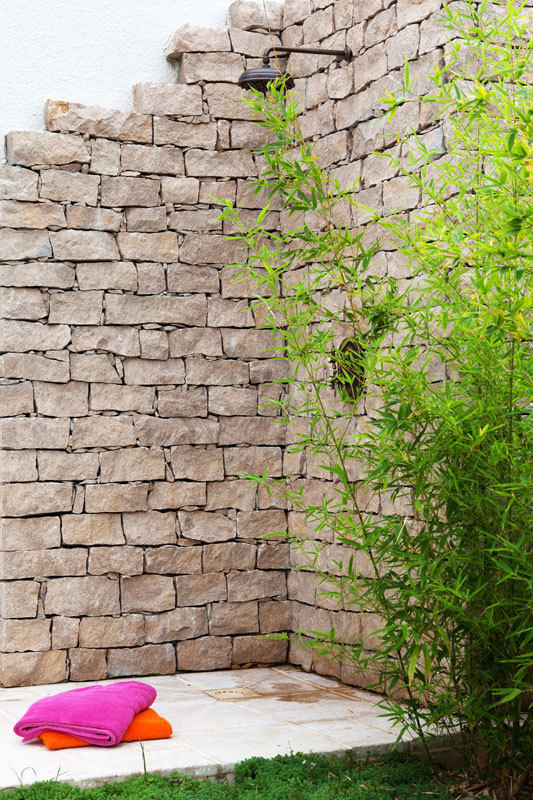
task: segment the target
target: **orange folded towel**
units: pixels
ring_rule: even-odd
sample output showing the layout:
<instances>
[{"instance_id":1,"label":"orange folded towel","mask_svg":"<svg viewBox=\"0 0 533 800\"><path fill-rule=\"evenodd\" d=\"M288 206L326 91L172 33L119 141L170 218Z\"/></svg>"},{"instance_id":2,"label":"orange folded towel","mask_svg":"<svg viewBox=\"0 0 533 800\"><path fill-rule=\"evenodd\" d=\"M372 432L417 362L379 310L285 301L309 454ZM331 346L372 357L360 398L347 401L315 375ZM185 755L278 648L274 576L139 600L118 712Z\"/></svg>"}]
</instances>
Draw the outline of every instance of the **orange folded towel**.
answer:
<instances>
[{"instance_id":1,"label":"orange folded towel","mask_svg":"<svg viewBox=\"0 0 533 800\"><path fill-rule=\"evenodd\" d=\"M148 708L135 716L125 732L121 741L132 741L169 738L172 734L172 728L169 722L155 712L152 708ZM54 731L45 731L39 737L47 748L51 750L87 746L86 742L79 738L68 734Z\"/></svg>"}]
</instances>

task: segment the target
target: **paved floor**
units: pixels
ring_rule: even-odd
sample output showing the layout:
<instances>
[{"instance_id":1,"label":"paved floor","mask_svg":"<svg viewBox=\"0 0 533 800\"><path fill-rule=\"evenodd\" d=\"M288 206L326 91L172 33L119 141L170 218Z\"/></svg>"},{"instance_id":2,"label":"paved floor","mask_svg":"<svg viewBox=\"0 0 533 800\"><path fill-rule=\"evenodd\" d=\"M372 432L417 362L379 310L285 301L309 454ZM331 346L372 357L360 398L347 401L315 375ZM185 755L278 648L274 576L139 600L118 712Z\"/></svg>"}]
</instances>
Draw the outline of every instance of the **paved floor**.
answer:
<instances>
[{"instance_id":1,"label":"paved floor","mask_svg":"<svg viewBox=\"0 0 533 800\"><path fill-rule=\"evenodd\" d=\"M354 749L361 755L384 752L392 747L397 735L375 704L377 697L370 693L343 685L332 679L305 673L290 667L182 674L141 678L157 688L158 696L152 707L171 722L174 733L171 739L146 742L144 746L147 770L164 774L177 770L196 776L224 776L232 773L236 763L252 756L271 757L292 752L331 753ZM31 703L41 697L85 684L78 683L69 685L63 683L43 686L0 689L0 789L52 778L84 786L96 785L105 781L143 774L142 752L139 743L122 743L114 748L94 747L49 752L37 739L24 744L11 728Z\"/></svg>"}]
</instances>

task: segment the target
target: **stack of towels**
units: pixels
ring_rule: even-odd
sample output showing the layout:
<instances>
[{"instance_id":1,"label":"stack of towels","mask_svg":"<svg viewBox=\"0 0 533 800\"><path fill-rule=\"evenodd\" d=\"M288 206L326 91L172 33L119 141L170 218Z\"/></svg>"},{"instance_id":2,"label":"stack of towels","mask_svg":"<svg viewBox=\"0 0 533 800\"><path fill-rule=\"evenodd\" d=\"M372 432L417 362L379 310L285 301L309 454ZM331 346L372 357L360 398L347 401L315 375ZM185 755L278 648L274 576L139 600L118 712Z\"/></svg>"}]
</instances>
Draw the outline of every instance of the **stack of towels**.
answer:
<instances>
[{"instance_id":1,"label":"stack of towels","mask_svg":"<svg viewBox=\"0 0 533 800\"><path fill-rule=\"evenodd\" d=\"M157 694L153 686L137 681L124 681L104 686L96 685L69 690L35 701L16 724L14 730L25 742L38 737L50 750L91 745L112 746L122 741L127 741L169 738L172 734L171 724L150 708Z\"/></svg>"}]
</instances>

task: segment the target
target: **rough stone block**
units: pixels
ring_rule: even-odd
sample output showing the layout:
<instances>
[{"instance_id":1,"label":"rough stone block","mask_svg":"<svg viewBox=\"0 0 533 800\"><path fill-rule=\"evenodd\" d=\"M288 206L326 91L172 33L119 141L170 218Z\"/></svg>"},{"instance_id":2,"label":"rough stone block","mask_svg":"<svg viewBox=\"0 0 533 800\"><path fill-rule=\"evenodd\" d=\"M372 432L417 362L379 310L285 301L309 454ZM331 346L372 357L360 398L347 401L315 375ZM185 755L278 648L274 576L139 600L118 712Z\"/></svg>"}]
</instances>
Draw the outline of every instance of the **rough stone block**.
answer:
<instances>
[{"instance_id":1,"label":"rough stone block","mask_svg":"<svg viewBox=\"0 0 533 800\"><path fill-rule=\"evenodd\" d=\"M187 152L185 158L185 167L188 176L205 177L249 177L257 174L257 169L252 154L245 151L214 152L193 149Z\"/></svg>"},{"instance_id":2,"label":"rough stone block","mask_svg":"<svg viewBox=\"0 0 533 800\"><path fill-rule=\"evenodd\" d=\"M132 262L126 261L116 261L114 262L101 262L81 263L76 266L76 273L79 290L104 289L121 289L125 290L136 291L138 286L136 266Z\"/></svg>"},{"instance_id":3,"label":"rough stone block","mask_svg":"<svg viewBox=\"0 0 533 800\"><path fill-rule=\"evenodd\" d=\"M73 577L55 578L48 581L45 602L45 613L72 617L85 616L100 616L106 614L118 614L120 610L118 580L113 580L106 577L92 576L90 577Z\"/></svg>"},{"instance_id":4,"label":"rough stone block","mask_svg":"<svg viewBox=\"0 0 533 800\"><path fill-rule=\"evenodd\" d=\"M246 256L246 250L240 242L226 239L226 237L219 235L197 234L191 233L186 235L180 249L180 261L187 263L200 265L218 263L226 264L243 260Z\"/></svg>"},{"instance_id":5,"label":"rough stone block","mask_svg":"<svg viewBox=\"0 0 533 800\"><path fill-rule=\"evenodd\" d=\"M90 617L81 619L79 627L79 646L83 648L129 647L144 644L145 639L144 628L144 619L141 615L130 614L119 618L109 617Z\"/></svg>"},{"instance_id":6,"label":"rough stone block","mask_svg":"<svg viewBox=\"0 0 533 800\"><path fill-rule=\"evenodd\" d=\"M212 327L251 327L254 325L252 312L248 300L236 300L214 297L210 297L208 303L208 311L207 324Z\"/></svg>"},{"instance_id":7,"label":"rough stone block","mask_svg":"<svg viewBox=\"0 0 533 800\"><path fill-rule=\"evenodd\" d=\"M92 350L104 350L125 356L136 356L140 355L139 333L137 329L125 326L80 325L72 331L72 345L77 351ZM78 297L88 294L79 292Z\"/></svg>"},{"instance_id":8,"label":"rough stone block","mask_svg":"<svg viewBox=\"0 0 533 800\"><path fill-rule=\"evenodd\" d=\"M50 620L42 619L30 619L20 620L11 619L0 621L0 650L4 653L26 651L45 651L50 650Z\"/></svg>"},{"instance_id":9,"label":"rough stone block","mask_svg":"<svg viewBox=\"0 0 533 800\"><path fill-rule=\"evenodd\" d=\"M39 176L36 172L16 166L2 164L0 167L0 199L9 199L26 200L30 201L38 199L37 185Z\"/></svg>"},{"instance_id":10,"label":"rough stone block","mask_svg":"<svg viewBox=\"0 0 533 800\"><path fill-rule=\"evenodd\" d=\"M251 600L278 597L285 598L287 595L287 581L285 573L280 571L263 571L253 570L247 571L230 573L227 577L228 587L228 600L234 602L242 602Z\"/></svg>"},{"instance_id":11,"label":"rough stone block","mask_svg":"<svg viewBox=\"0 0 533 800\"><path fill-rule=\"evenodd\" d=\"M149 385L182 384L185 380L185 372L183 360L173 358L162 360L148 359L144 358L140 359L132 359L128 358L124 360L124 379L126 384L143 385Z\"/></svg>"},{"instance_id":12,"label":"rough stone block","mask_svg":"<svg viewBox=\"0 0 533 800\"><path fill-rule=\"evenodd\" d=\"M227 359L214 361L198 357L191 357L186 359L186 380L188 384L195 385L220 385L247 384L249 380L248 365L240 361Z\"/></svg>"},{"instance_id":13,"label":"rough stone block","mask_svg":"<svg viewBox=\"0 0 533 800\"><path fill-rule=\"evenodd\" d=\"M222 355L222 350L220 332L216 330L204 328L191 328L182 328L169 332L169 350L172 357L187 355L198 354L209 356L213 356Z\"/></svg>"},{"instance_id":14,"label":"rough stone block","mask_svg":"<svg viewBox=\"0 0 533 800\"><path fill-rule=\"evenodd\" d=\"M258 610L258 606L257 602L251 601L243 603L217 603L212 606L209 621L209 629L211 634L217 636L259 632Z\"/></svg>"},{"instance_id":15,"label":"rough stone block","mask_svg":"<svg viewBox=\"0 0 533 800\"><path fill-rule=\"evenodd\" d=\"M122 612L152 612L165 611L175 607L175 592L173 578L154 574L144 574L122 579Z\"/></svg>"},{"instance_id":16,"label":"rough stone block","mask_svg":"<svg viewBox=\"0 0 533 800\"><path fill-rule=\"evenodd\" d=\"M224 462L227 475L252 474L262 474L267 470L270 477L277 477L281 475L281 449L278 447L261 447L254 446L250 447L229 447L224 449Z\"/></svg>"},{"instance_id":17,"label":"rough stone block","mask_svg":"<svg viewBox=\"0 0 533 800\"><path fill-rule=\"evenodd\" d=\"M80 622L78 619L65 617L54 617L52 621L52 649L55 650L69 648L75 648L78 644L78 634Z\"/></svg>"},{"instance_id":18,"label":"rough stone block","mask_svg":"<svg viewBox=\"0 0 533 800\"><path fill-rule=\"evenodd\" d=\"M65 213L63 207L57 204L47 203L32 203L13 200L2 200L0 203L0 224L4 227L19 228L42 229L50 227L66 227Z\"/></svg>"},{"instance_id":19,"label":"rough stone block","mask_svg":"<svg viewBox=\"0 0 533 800\"><path fill-rule=\"evenodd\" d=\"M35 320L40 319L46 316L47 312L46 306L44 300L45 296L38 289L28 288L2 288L0 291L0 307L2 311L2 317L5 319L24 319ZM8 348L2 346L2 349L7 350Z\"/></svg>"},{"instance_id":20,"label":"rough stone block","mask_svg":"<svg viewBox=\"0 0 533 800\"><path fill-rule=\"evenodd\" d=\"M73 173L61 170L46 170L41 173L41 184L40 197L62 202L68 201L82 203L92 206L96 206L100 180L99 176L79 173Z\"/></svg>"},{"instance_id":21,"label":"rough stone block","mask_svg":"<svg viewBox=\"0 0 533 800\"><path fill-rule=\"evenodd\" d=\"M209 483L207 489L207 497L206 510L211 510L235 508L241 510L251 510L255 508L256 494L256 486L245 480L225 480Z\"/></svg>"},{"instance_id":22,"label":"rough stone block","mask_svg":"<svg viewBox=\"0 0 533 800\"><path fill-rule=\"evenodd\" d=\"M137 513L127 513L123 514L123 525L126 542L131 545L152 545L174 543L176 542L176 516L174 512L162 513L153 510Z\"/></svg>"},{"instance_id":23,"label":"rough stone block","mask_svg":"<svg viewBox=\"0 0 533 800\"><path fill-rule=\"evenodd\" d=\"M20 378L32 380L44 380L62 382L67 382L70 376L68 361L55 358L51 358L30 354L15 354L11 353L0 357L0 370L6 378Z\"/></svg>"},{"instance_id":24,"label":"rough stone block","mask_svg":"<svg viewBox=\"0 0 533 800\"><path fill-rule=\"evenodd\" d=\"M182 536L186 538L209 543L225 541L234 539L236 535L236 525L235 521L224 515L211 512L197 511L190 512L180 511L178 514Z\"/></svg>"},{"instance_id":25,"label":"rough stone block","mask_svg":"<svg viewBox=\"0 0 533 800\"><path fill-rule=\"evenodd\" d=\"M209 413L225 416L233 416L238 415L251 416L257 414L257 389L253 388L239 388L228 386L213 386L209 388Z\"/></svg>"},{"instance_id":26,"label":"rough stone block","mask_svg":"<svg viewBox=\"0 0 533 800\"><path fill-rule=\"evenodd\" d=\"M181 608L151 616L146 617L145 624L147 641L152 642L179 641L196 638L208 633L206 610L201 608Z\"/></svg>"},{"instance_id":27,"label":"rough stone block","mask_svg":"<svg viewBox=\"0 0 533 800\"><path fill-rule=\"evenodd\" d=\"M101 680L107 678L107 671L106 654L105 650L95 649L76 649L69 649L70 671L69 677L71 681L88 681Z\"/></svg>"},{"instance_id":28,"label":"rough stone block","mask_svg":"<svg viewBox=\"0 0 533 800\"><path fill-rule=\"evenodd\" d=\"M104 383L120 383L120 378L110 356L103 354L93 354L83 355L72 353L70 359L70 376L74 381Z\"/></svg>"},{"instance_id":29,"label":"rough stone block","mask_svg":"<svg viewBox=\"0 0 533 800\"><path fill-rule=\"evenodd\" d=\"M168 335L165 331L155 330L140 330L140 341L141 355L143 359L148 359L161 360L168 359L169 354Z\"/></svg>"},{"instance_id":30,"label":"rough stone block","mask_svg":"<svg viewBox=\"0 0 533 800\"><path fill-rule=\"evenodd\" d=\"M229 572L236 569L243 570L251 570L255 567L256 555L256 549L255 545L239 542L225 542L225 543L206 545L203 548L203 566L205 572ZM191 548L195 550L200 548Z\"/></svg>"},{"instance_id":31,"label":"rough stone block","mask_svg":"<svg viewBox=\"0 0 533 800\"><path fill-rule=\"evenodd\" d=\"M51 257L52 253L49 236L46 231L38 230L17 230L9 228L0 229L0 260L12 261L24 259L45 258Z\"/></svg>"},{"instance_id":32,"label":"rough stone block","mask_svg":"<svg viewBox=\"0 0 533 800\"><path fill-rule=\"evenodd\" d=\"M420 194L419 186L413 185L409 176L399 176L383 183L383 210L385 215L398 211L415 208L418 205Z\"/></svg>"},{"instance_id":33,"label":"rough stone block","mask_svg":"<svg viewBox=\"0 0 533 800\"><path fill-rule=\"evenodd\" d=\"M26 166L47 165L59 165L73 163L86 163L90 160L86 144L81 136L73 136L50 133L46 131L16 131L6 134L6 153L8 163Z\"/></svg>"},{"instance_id":34,"label":"rough stone block","mask_svg":"<svg viewBox=\"0 0 533 800\"><path fill-rule=\"evenodd\" d=\"M85 511L89 513L112 512L122 512L143 511L147 509L147 502L148 486L144 484L107 484L103 485L86 485Z\"/></svg>"},{"instance_id":35,"label":"rough stone block","mask_svg":"<svg viewBox=\"0 0 533 800\"><path fill-rule=\"evenodd\" d=\"M74 285L75 275L74 269L66 265L47 262L17 263L16 271L11 264L0 265L0 285L17 287L70 288Z\"/></svg>"},{"instance_id":36,"label":"rough stone block","mask_svg":"<svg viewBox=\"0 0 533 800\"><path fill-rule=\"evenodd\" d=\"M289 600L279 601L264 600L259 602L259 620L261 633L265 634L282 631L289 631L293 630L293 602Z\"/></svg>"},{"instance_id":37,"label":"rough stone block","mask_svg":"<svg viewBox=\"0 0 533 800\"><path fill-rule=\"evenodd\" d=\"M192 575L180 576L176 578L177 602L177 606L198 606L213 602L222 601L226 599L227 592L225 576L219 572L196 575Z\"/></svg>"},{"instance_id":38,"label":"rough stone block","mask_svg":"<svg viewBox=\"0 0 533 800\"><path fill-rule=\"evenodd\" d=\"M121 149L121 162L123 171L130 171L155 174L158 173L174 175L183 172L183 156L181 150L171 147L163 147L136 145L123 145Z\"/></svg>"},{"instance_id":39,"label":"rough stone block","mask_svg":"<svg viewBox=\"0 0 533 800\"><path fill-rule=\"evenodd\" d=\"M288 543L280 543L274 544L260 543L258 547L257 558L257 567L260 569L289 569L291 565L290 562L290 549Z\"/></svg>"},{"instance_id":40,"label":"rough stone block","mask_svg":"<svg viewBox=\"0 0 533 800\"><path fill-rule=\"evenodd\" d=\"M180 177L163 177L161 183L161 189L163 202L167 203L186 204L194 204L198 202L199 192L199 182L197 178Z\"/></svg>"},{"instance_id":41,"label":"rough stone block","mask_svg":"<svg viewBox=\"0 0 533 800\"><path fill-rule=\"evenodd\" d=\"M39 653L24 653L0 654L0 681L4 687L23 686L57 683L66 680L66 652L61 650L55 650Z\"/></svg>"},{"instance_id":42,"label":"rough stone block","mask_svg":"<svg viewBox=\"0 0 533 800\"><path fill-rule=\"evenodd\" d=\"M283 3L276 0L243 0L236 0L229 6L229 16L232 27L249 31L261 28L271 31L278 31L282 29L283 25Z\"/></svg>"},{"instance_id":43,"label":"rough stone block","mask_svg":"<svg viewBox=\"0 0 533 800\"><path fill-rule=\"evenodd\" d=\"M196 83L200 81L216 81L222 79L236 82L244 69L244 61L238 53L211 53L187 53L183 55L181 60L180 75L181 80L188 84Z\"/></svg>"},{"instance_id":44,"label":"rough stone block","mask_svg":"<svg viewBox=\"0 0 533 800\"><path fill-rule=\"evenodd\" d=\"M217 269L202 266L198 267L185 264L169 264L167 270L168 287L169 291L181 293L196 292L206 292L213 293L219 291L219 273ZM179 334L186 334L188 331L181 330L174 333ZM221 349L219 343L219 352L214 354L221 354ZM220 342L220 335L218 335L218 341Z\"/></svg>"},{"instance_id":45,"label":"rough stone block","mask_svg":"<svg viewBox=\"0 0 533 800\"><path fill-rule=\"evenodd\" d=\"M65 230L50 234L54 258L72 261L95 261L106 260L113 261L120 258L119 250L112 234L107 232L72 230Z\"/></svg>"},{"instance_id":46,"label":"rough stone block","mask_svg":"<svg viewBox=\"0 0 533 800\"><path fill-rule=\"evenodd\" d=\"M137 264L138 282L138 294L159 294L166 291L166 287L165 266L160 263L147 262Z\"/></svg>"},{"instance_id":47,"label":"rough stone block","mask_svg":"<svg viewBox=\"0 0 533 800\"><path fill-rule=\"evenodd\" d=\"M288 643L286 640L273 640L264 638L260 636L236 636L233 641L232 663L236 665L253 664L269 664L284 663L286 659Z\"/></svg>"},{"instance_id":48,"label":"rough stone block","mask_svg":"<svg viewBox=\"0 0 533 800\"><path fill-rule=\"evenodd\" d=\"M125 324L143 324L150 323L192 325L205 323L206 317L206 300L204 295L179 298L166 296L148 297L137 297L112 294L106 296L106 319L108 323Z\"/></svg>"},{"instance_id":49,"label":"rough stone block","mask_svg":"<svg viewBox=\"0 0 533 800\"><path fill-rule=\"evenodd\" d=\"M163 451L159 450L154 451L148 449L135 447L130 449L109 451L100 454L101 473L99 478L103 482L122 482L150 480L161 480L165 478L165 460Z\"/></svg>"},{"instance_id":50,"label":"rough stone block","mask_svg":"<svg viewBox=\"0 0 533 800\"><path fill-rule=\"evenodd\" d=\"M4 447L10 449L66 449L68 444L70 425L68 420L49 420L38 418L6 418L0 420L0 439Z\"/></svg>"},{"instance_id":51,"label":"rough stone block","mask_svg":"<svg viewBox=\"0 0 533 800\"><path fill-rule=\"evenodd\" d=\"M284 28L303 21L311 15L311 4L310 0L286 0L286 1L283 7L283 24Z\"/></svg>"},{"instance_id":52,"label":"rough stone block","mask_svg":"<svg viewBox=\"0 0 533 800\"><path fill-rule=\"evenodd\" d=\"M334 33L333 9L331 5L326 8L315 11L304 20L303 25L304 44L315 43L320 42L327 37Z\"/></svg>"},{"instance_id":53,"label":"rough stone block","mask_svg":"<svg viewBox=\"0 0 533 800\"><path fill-rule=\"evenodd\" d=\"M36 617L37 611L40 583L33 581L10 581L4 583L0 589L0 616L5 619L12 618L29 618Z\"/></svg>"},{"instance_id":54,"label":"rough stone block","mask_svg":"<svg viewBox=\"0 0 533 800\"><path fill-rule=\"evenodd\" d=\"M68 545L119 545L124 543L124 536L122 532L120 514L99 513L95 514L64 515L61 519L62 543Z\"/></svg>"},{"instance_id":55,"label":"rough stone block","mask_svg":"<svg viewBox=\"0 0 533 800\"><path fill-rule=\"evenodd\" d=\"M222 226L217 220L218 213L215 209L207 210L201 210L195 209L193 210L182 210L171 214L169 220L169 227L180 232L188 232L195 231L195 232L206 231L221 230Z\"/></svg>"},{"instance_id":56,"label":"rough stone block","mask_svg":"<svg viewBox=\"0 0 533 800\"><path fill-rule=\"evenodd\" d=\"M67 226L72 229L85 229L116 232L120 229L122 221L122 215L110 209L105 208L76 205L70 205L66 207L67 213Z\"/></svg>"},{"instance_id":57,"label":"rough stone block","mask_svg":"<svg viewBox=\"0 0 533 800\"><path fill-rule=\"evenodd\" d=\"M179 642L177 646L177 668L182 671L206 671L220 669L228 669L231 665L232 637L218 637L206 636L195 639Z\"/></svg>"},{"instance_id":58,"label":"rough stone block","mask_svg":"<svg viewBox=\"0 0 533 800\"><path fill-rule=\"evenodd\" d=\"M207 392L205 388L201 387L194 389L181 388L166 390L160 390L158 394L158 409L160 417L198 417L207 416Z\"/></svg>"},{"instance_id":59,"label":"rough stone block","mask_svg":"<svg viewBox=\"0 0 533 800\"><path fill-rule=\"evenodd\" d=\"M420 2L415 2L415 0L398 0L397 9L397 16L398 28L402 28L411 23L418 22L428 17L433 13L439 10L441 6L440 0L420 0Z\"/></svg>"},{"instance_id":60,"label":"rough stone block","mask_svg":"<svg viewBox=\"0 0 533 800\"><path fill-rule=\"evenodd\" d=\"M47 517L42 516L28 519L2 519L0 526L0 551L25 551L59 547L61 543L59 517Z\"/></svg>"},{"instance_id":61,"label":"rough stone block","mask_svg":"<svg viewBox=\"0 0 533 800\"><path fill-rule=\"evenodd\" d=\"M159 207L155 208L131 208L126 211L127 227L128 231L145 232L158 232L166 229L166 211L164 207Z\"/></svg>"},{"instance_id":62,"label":"rough stone block","mask_svg":"<svg viewBox=\"0 0 533 800\"><path fill-rule=\"evenodd\" d=\"M73 424L72 441L72 447L76 449L90 447L122 447L135 444L136 440L132 417L115 417L93 416L86 418L76 419Z\"/></svg>"},{"instance_id":63,"label":"rough stone block","mask_svg":"<svg viewBox=\"0 0 533 800\"><path fill-rule=\"evenodd\" d=\"M226 29L217 29L194 26L187 24L175 31L165 51L167 58L172 59L180 58L184 53L193 52L205 53L206 52L216 52L231 51L231 46L230 39Z\"/></svg>"},{"instance_id":64,"label":"rough stone block","mask_svg":"<svg viewBox=\"0 0 533 800\"><path fill-rule=\"evenodd\" d=\"M155 401L155 389L152 387L115 386L107 384L100 384L96 383L91 385L90 405L92 410L138 411L140 413L150 413L154 407Z\"/></svg>"},{"instance_id":65,"label":"rough stone block","mask_svg":"<svg viewBox=\"0 0 533 800\"><path fill-rule=\"evenodd\" d=\"M32 413L34 408L32 384L28 382L8 384L0 386L0 417L13 416L24 414Z\"/></svg>"},{"instance_id":66,"label":"rough stone block","mask_svg":"<svg viewBox=\"0 0 533 800\"><path fill-rule=\"evenodd\" d=\"M149 508L160 509L168 509L185 508L204 505L206 497L205 484L201 483L184 482L176 481L174 482L158 482L154 483L149 495L148 502Z\"/></svg>"},{"instance_id":67,"label":"rough stone block","mask_svg":"<svg viewBox=\"0 0 533 800\"><path fill-rule=\"evenodd\" d=\"M81 548L68 550L62 549L21 551L4 553L0 566L1 579L10 579L44 577L52 577L70 575L84 575L86 571L87 550Z\"/></svg>"},{"instance_id":68,"label":"rough stone block","mask_svg":"<svg viewBox=\"0 0 533 800\"><path fill-rule=\"evenodd\" d=\"M94 139L92 143L90 167L91 172L107 175L117 175L120 170L120 146L117 142L105 139Z\"/></svg>"},{"instance_id":69,"label":"rough stone block","mask_svg":"<svg viewBox=\"0 0 533 800\"><path fill-rule=\"evenodd\" d=\"M151 83L142 83L133 85L133 101L135 112L160 116L196 116L202 114L202 92L200 86L188 86L181 84Z\"/></svg>"},{"instance_id":70,"label":"rough stone block","mask_svg":"<svg viewBox=\"0 0 533 800\"><path fill-rule=\"evenodd\" d=\"M159 674L173 674L176 670L176 655L172 644L153 644L131 649L127 648L112 649L108 650L108 677L114 677L137 676Z\"/></svg>"},{"instance_id":71,"label":"rough stone block","mask_svg":"<svg viewBox=\"0 0 533 800\"><path fill-rule=\"evenodd\" d=\"M0 325L0 339L2 343L2 349L14 352L22 352L32 350L60 350L70 342L70 329L64 325L49 325L11 320L1 320Z\"/></svg>"},{"instance_id":72,"label":"rough stone block","mask_svg":"<svg viewBox=\"0 0 533 800\"><path fill-rule=\"evenodd\" d=\"M219 445L244 444L261 445L266 443L284 445L286 438L286 426L280 419L263 417L223 417L220 422L220 428Z\"/></svg>"},{"instance_id":73,"label":"rough stone block","mask_svg":"<svg viewBox=\"0 0 533 800\"><path fill-rule=\"evenodd\" d=\"M103 177L101 187L101 206L120 207L133 206L150 207L159 205L160 181L147 178L125 177Z\"/></svg>"},{"instance_id":74,"label":"rough stone block","mask_svg":"<svg viewBox=\"0 0 533 800\"><path fill-rule=\"evenodd\" d=\"M185 445L171 448L171 465L175 479L184 479L196 481L224 480L223 452L217 448L204 449Z\"/></svg>"},{"instance_id":75,"label":"rough stone block","mask_svg":"<svg viewBox=\"0 0 533 800\"><path fill-rule=\"evenodd\" d=\"M147 548L145 552L146 564L146 572L175 575L199 575L202 571L202 551L201 547L189 546L166 545L166 546ZM206 570L215 572L220 570Z\"/></svg>"},{"instance_id":76,"label":"rough stone block","mask_svg":"<svg viewBox=\"0 0 533 800\"><path fill-rule=\"evenodd\" d=\"M219 425L217 421L200 418L180 418L162 419L147 417L139 417L134 420L139 444L150 446L168 446L184 444L210 444L218 440Z\"/></svg>"},{"instance_id":77,"label":"rough stone block","mask_svg":"<svg viewBox=\"0 0 533 800\"><path fill-rule=\"evenodd\" d=\"M103 295L102 291L88 291L86 292L59 292L51 295L50 300L49 323L64 323L76 325L97 325L101 322Z\"/></svg>"},{"instance_id":78,"label":"rough stone block","mask_svg":"<svg viewBox=\"0 0 533 800\"><path fill-rule=\"evenodd\" d=\"M209 112L215 118L229 119L248 120L257 119L257 113L244 103L243 94L241 87L237 85L226 83L214 83L205 85Z\"/></svg>"},{"instance_id":79,"label":"rough stone block","mask_svg":"<svg viewBox=\"0 0 533 800\"><path fill-rule=\"evenodd\" d=\"M98 455L94 453L82 453L76 454L57 451L41 451L38 455L39 477L40 481L77 481L96 480L98 471Z\"/></svg>"},{"instance_id":80,"label":"rough stone block","mask_svg":"<svg viewBox=\"0 0 533 800\"><path fill-rule=\"evenodd\" d=\"M122 141L147 142L152 142L152 121L150 116L140 114L107 109L100 107L49 100L45 106L45 123L48 130L75 132L89 134L95 137L100 137Z\"/></svg>"},{"instance_id":81,"label":"rough stone block","mask_svg":"<svg viewBox=\"0 0 533 800\"><path fill-rule=\"evenodd\" d=\"M169 119L165 117L154 117L154 142L156 145L167 144L171 144L183 147L196 147L214 150L216 146L217 138L216 124L203 122L194 124L187 122L181 122ZM182 202L197 202L198 196L194 200L185 200ZM164 178L163 181L163 187L165 181L169 179ZM203 54L199 57L204 58Z\"/></svg>"},{"instance_id":82,"label":"rough stone block","mask_svg":"<svg viewBox=\"0 0 533 800\"><path fill-rule=\"evenodd\" d=\"M89 552L88 569L89 574L98 575L103 575L109 573L116 573L127 576L139 575L143 573L143 552L141 548L126 546L107 547L92 547Z\"/></svg>"}]
</instances>

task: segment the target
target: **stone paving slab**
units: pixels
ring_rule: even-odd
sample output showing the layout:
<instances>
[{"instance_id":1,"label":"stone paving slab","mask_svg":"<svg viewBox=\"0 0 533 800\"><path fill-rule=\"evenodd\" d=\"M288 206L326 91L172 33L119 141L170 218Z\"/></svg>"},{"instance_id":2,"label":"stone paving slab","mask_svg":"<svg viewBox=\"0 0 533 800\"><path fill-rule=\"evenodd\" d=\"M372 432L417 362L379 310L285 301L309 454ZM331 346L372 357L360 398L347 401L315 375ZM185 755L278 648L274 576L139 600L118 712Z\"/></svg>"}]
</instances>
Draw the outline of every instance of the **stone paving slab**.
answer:
<instances>
[{"instance_id":1,"label":"stone paving slab","mask_svg":"<svg viewBox=\"0 0 533 800\"><path fill-rule=\"evenodd\" d=\"M392 748L397 736L377 706L378 696L362 690L346 686L330 678L305 673L290 667L279 667L156 676L141 678L156 688L158 695L153 707L171 722L174 732L171 739L145 742L144 747L147 770L161 774L168 774L176 770L198 777L224 777L232 774L237 763L252 756L272 757L293 752L340 753L352 748L361 756L386 752ZM11 730L30 704L39 698L94 682L0 689L0 738L3 756L0 766L0 790L52 778L86 787L141 774L144 770L140 743L122 743L114 748L93 747L49 752L38 740L24 743Z\"/></svg>"}]
</instances>

